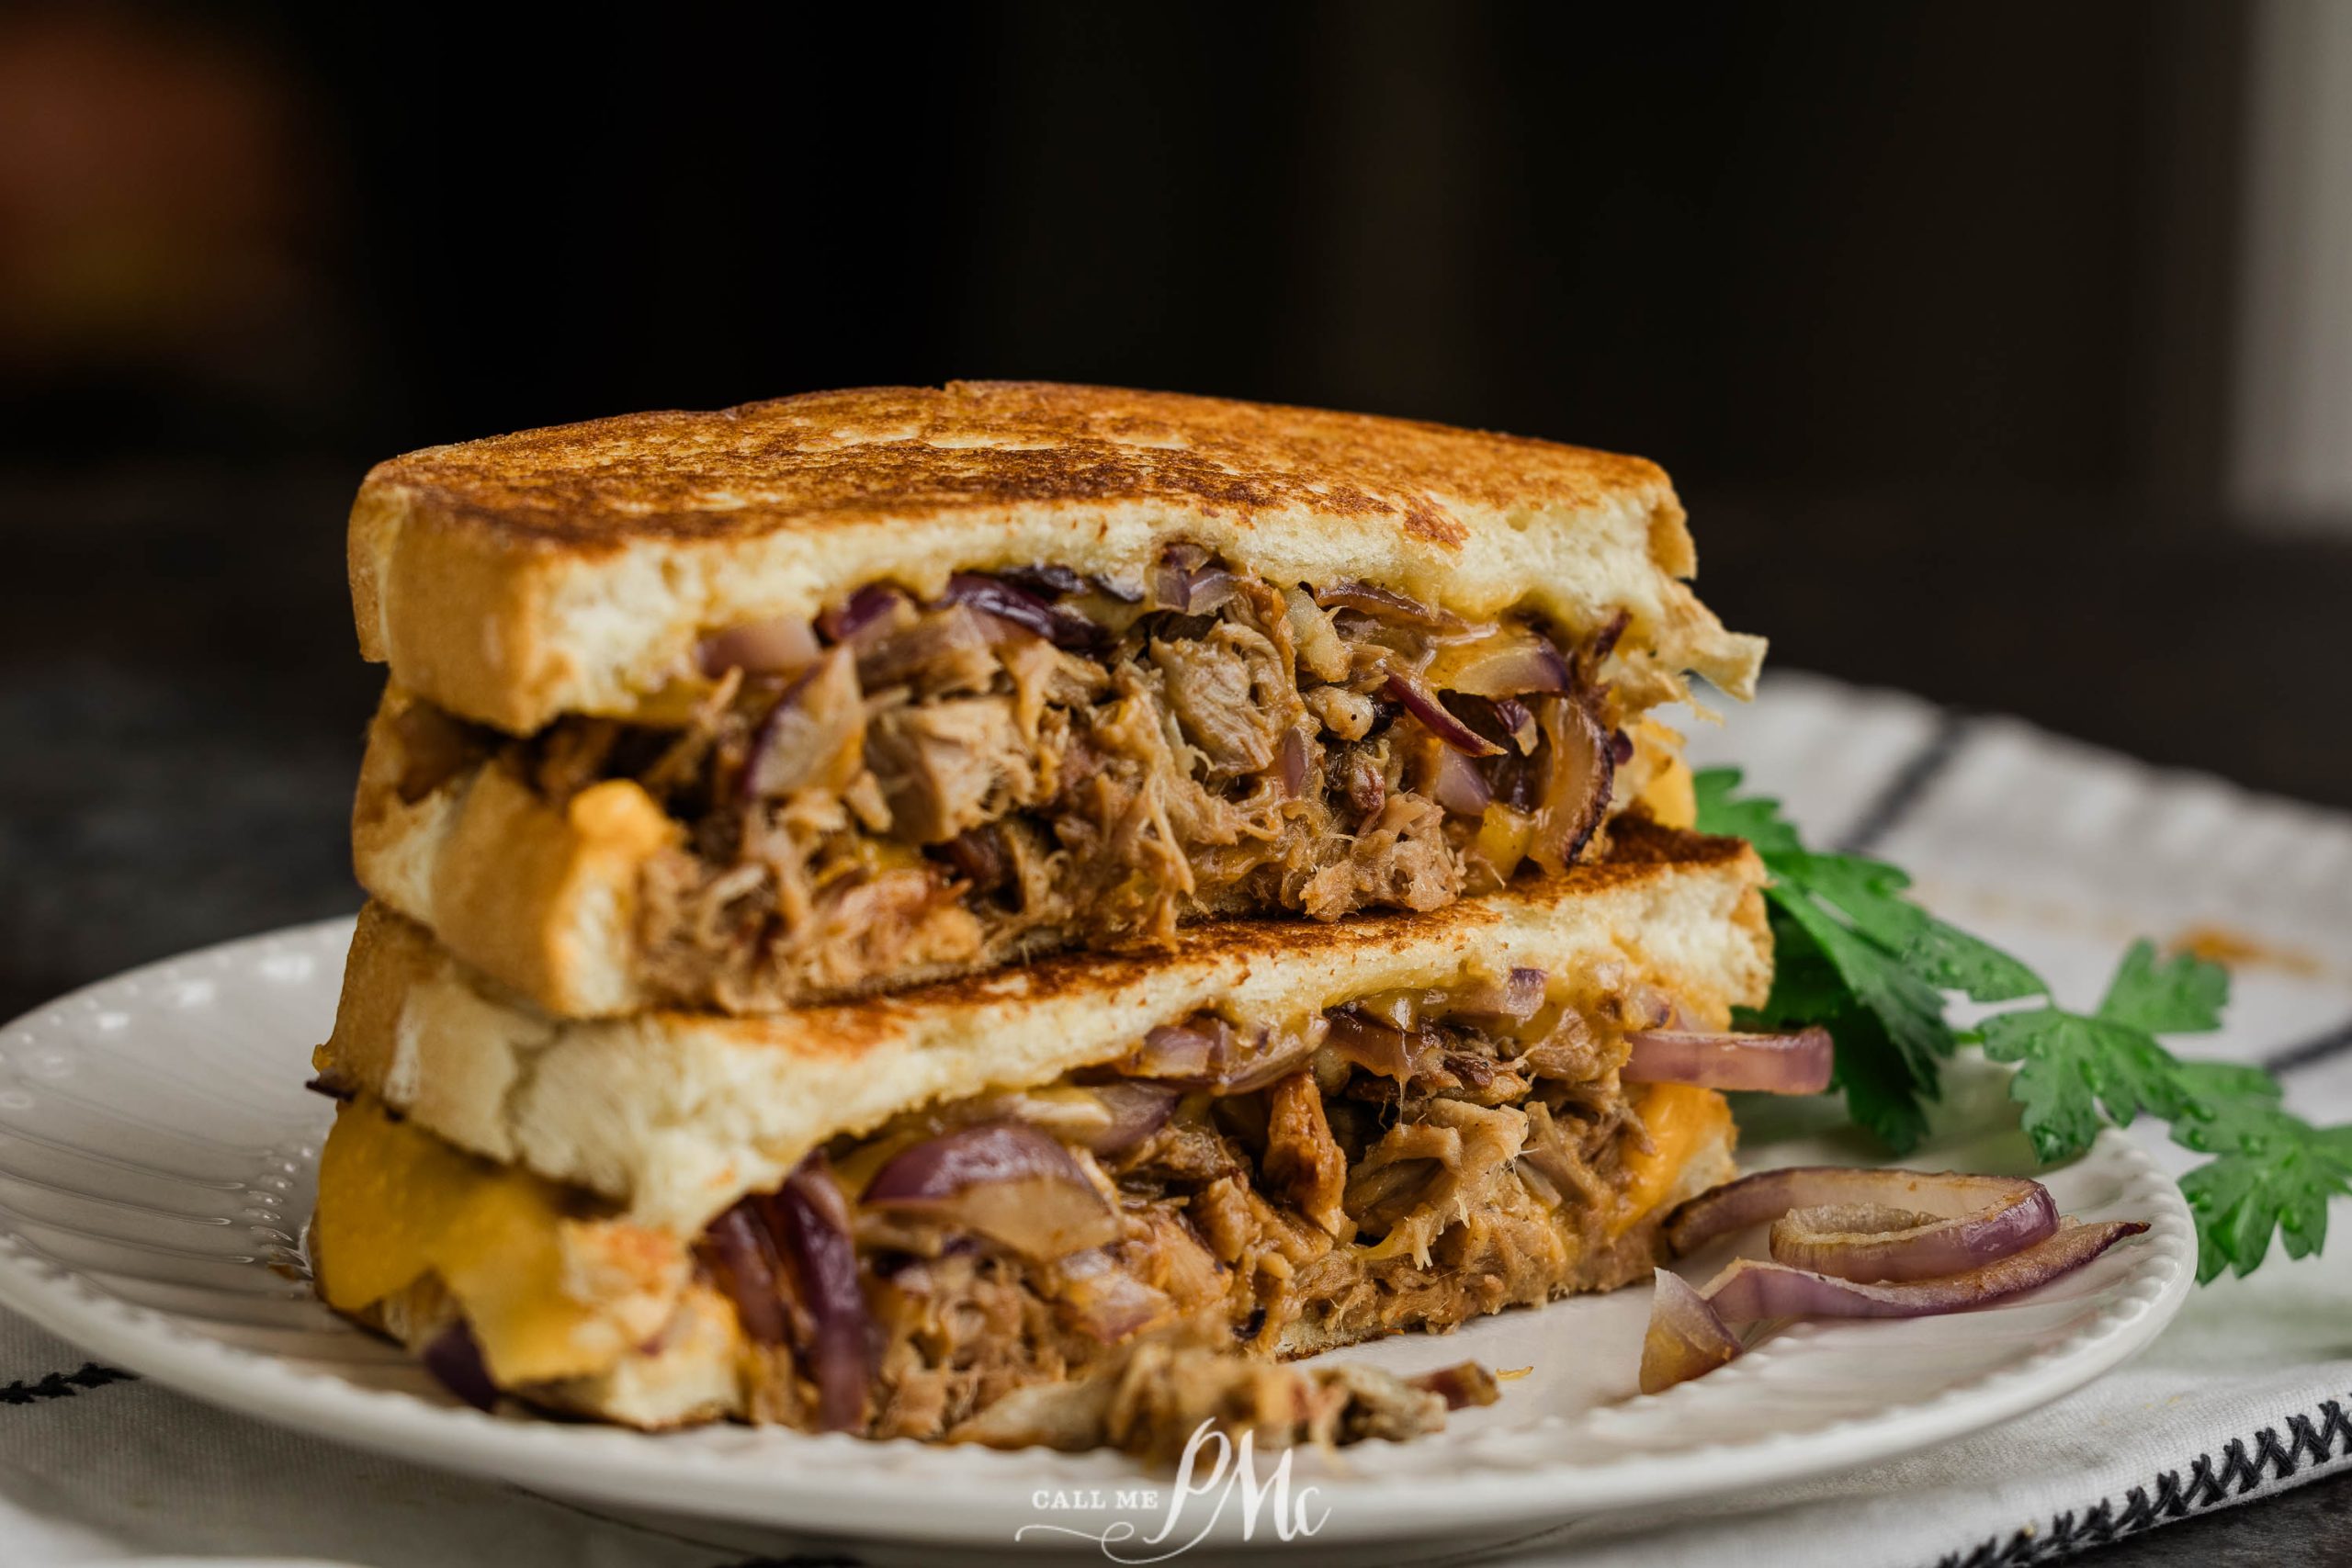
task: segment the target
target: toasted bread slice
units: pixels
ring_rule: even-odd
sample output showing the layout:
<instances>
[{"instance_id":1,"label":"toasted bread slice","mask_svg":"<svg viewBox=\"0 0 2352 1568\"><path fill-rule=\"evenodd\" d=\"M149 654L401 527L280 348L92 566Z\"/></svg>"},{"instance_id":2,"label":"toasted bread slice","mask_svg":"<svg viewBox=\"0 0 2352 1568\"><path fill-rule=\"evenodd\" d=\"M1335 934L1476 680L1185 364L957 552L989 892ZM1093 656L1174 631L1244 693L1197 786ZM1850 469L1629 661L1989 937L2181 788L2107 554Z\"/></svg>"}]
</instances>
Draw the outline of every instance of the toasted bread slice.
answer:
<instances>
[{"instance_id":1,"label":"toasted bread slice","mask_svg":"<svg viewBox=\"0 0 2352 1568\"><path fill-rule=\"evenodd\" d=\"M1733 1005L1760 1003L1771 972L1758 861L1747 843L1630 823L1608 860L1429 914L1382 913L1329 924L1216 920L1183 929L1172 952L1147 956L1070 955L888 997L748 1019L664 1010L591 1021L556 1020L454 958L422 928L376 904L362 913L333 1035L315 1060L327 1080L374 1096L462 1149L598 1194L634 1223L690 1234L745 1194L771 1190L827 1139L866 1133L911 1108L1045 1083L1124 1056L1149 1030L1210 1009L1238 1021L1319 1012L1371 993L1454 985L1467 973L1498 974L1521 965L1612 988L1644 986L1672 995L1690 1015L1721 1021Z\"/></svg>"},{"instance_id":2,"label":"toasted bread slice","mask_svg":"<svg viewBox=\"0 0 2352 1568\"><path fill-rule=\"evenodd\" d=\"M805 620L876 581L934 597L953 573L1046 564L1130 581L1182 539L1278 583L1366 581L1476 619L1524 608L1581 642L1623 615L1627 626L1603 672L1634 708L1679 694L1686 671L1745 696L1764 650L1761 639L1727 633L1682 582L1696 568L1683 512L1663 471L1637 458L1413 422L1177 395L1049 384L979 382L815 393L711 412L643 413L430 448L380 464L366 478L350 518L349 573L361 649L412 690L460 716L526 735L562 714L635 715L689 667L698 640L724 628L781 617Z\"/></svg>"}]
</instances>

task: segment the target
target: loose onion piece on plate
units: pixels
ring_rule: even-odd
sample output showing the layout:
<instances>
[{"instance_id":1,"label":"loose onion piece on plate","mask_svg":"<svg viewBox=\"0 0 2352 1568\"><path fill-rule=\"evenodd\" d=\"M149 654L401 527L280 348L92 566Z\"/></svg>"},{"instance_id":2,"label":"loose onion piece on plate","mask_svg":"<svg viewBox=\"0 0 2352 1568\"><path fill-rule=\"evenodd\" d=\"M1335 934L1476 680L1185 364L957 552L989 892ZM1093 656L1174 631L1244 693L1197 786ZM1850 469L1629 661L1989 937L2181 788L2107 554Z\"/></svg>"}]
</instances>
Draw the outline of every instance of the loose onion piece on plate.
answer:
<instances>
[{"instance_id":1,"label":"loose onion piece on plate","mask_svg":"<svg viewBox=\"0 0 2352 1568\"><path fill-rule=\"evenodd\" d=\"M1864 1281L1917 1280L1954 1274L2006 1257L2051 1235L2059 1223L2054 1201L2041 1184L2020 1178L1826 1167L1796 1167L1757 1174L1713 1190L1684 1204L1668 1221L1668 1239L1678 1253L1687 1253L1716 1236L1772 1220L1771 1256L1781 1263Z\"/></svg>"},{"instance_id":2,"label":"loose onion piece on plate","mask_svg":"<svg viewBox=\"0 0 2352 1568\"><path fill-rule=\"evenodd\" d=\"M1894 1283L1866 1283L1756 1259L1736 1259L1706 1290L1707 1302L1726 1324L1784 1316L1906 1317L1936 1314L1996 1302L2050 1282L2086 1264L2123 1238L2147 1231L2143 1222L2081 1223L2065 1219L2052 1235L2027 1248L1960 1274Z\"/></svg>"},{"instance_id":3,"label":"loose onion piece on plate","mask_svg":"<svg viewBox=\"0 0 2352 1568\"><path fill-rule=\"evenodd\" d=\"M2047 1189L2022 1178L1812 1167L1765 1172L1729 1184L1686 1203L1668 1222L1667 1238L1678 1252L1770 1219L1772 1261L1736 1258L1701 1292L1661 1269L1641 1368L1641 1389L1652 1393L1722 1365L1740 1352L1730 1325L1780 1317L1912 1317L1943 1314L2002 1301L2046 1284L2089 1263L2117 1242L2150 1228L2139 1221L2085 1223L2059 1216Z\"/></svg>"},{"instance_id":4,"label":"loose onion piece on plate","mask_svg":"<svg viewBox=\"0 0 2352 1568\"><path fill-rule=\"evenodd\" d=\"M1787 1033L1707 1032L1690 1031L1646 1031L1626 1035L1630 1055L1620 1075L1626 1082L1677 1082L1708 1088L1793 1095L1819 1093L1827 1088L1833 1062L1834 1044L1828 1030L1817 1026Z\"/></svg>"},{"instance_id":5,"label":"loose onion piece on plate","mask_svg":"<svg viewBox=\"0 0 2352 1568\"><path fill-rule=\"evenodd\" d=\"M1487 1406L1497 1403L1500 1397L1498 1374L1478 1363L1466 1361L1421 1374L1408 1380L1409 1386L1437 1394L1444 1400L1449 1410Z\"/></svg>"},{"instance_id":6,"label":"loose onion piece on plate","mask_svg":"<svg viewBox=\"0 0 2352 1568\"><path fill-rule=\"evenodd\" d=\"M1639 1377L1640 1392L1653 1394L1727 1363L1741 1352L1740 1344L1705 1298L1681 1278L1662 1268L1656 1271L1652 1314L1644 1343Z\"/></svg>"}]
</instances>

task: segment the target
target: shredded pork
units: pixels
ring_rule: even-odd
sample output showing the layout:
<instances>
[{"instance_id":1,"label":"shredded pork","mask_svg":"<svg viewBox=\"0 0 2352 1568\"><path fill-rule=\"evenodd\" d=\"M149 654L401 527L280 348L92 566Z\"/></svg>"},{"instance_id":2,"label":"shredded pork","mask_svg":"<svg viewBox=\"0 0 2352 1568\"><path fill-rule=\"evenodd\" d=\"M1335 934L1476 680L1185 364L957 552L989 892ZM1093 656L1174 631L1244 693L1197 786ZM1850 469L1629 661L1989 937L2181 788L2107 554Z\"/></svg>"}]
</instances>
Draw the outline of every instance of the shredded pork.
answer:
<instances>
[{"instance_id":1,"label":"shredded pork","mask_svg":"<svg viewBox=\"0 0 2352 1568\"><path fill-rule=\"evenodd\" d=\"M1342 1010L1356 1027L1324 1030L1305 1065L1256 1089L1182 1090L1167 1120L1114 1151L1073 1156L1116 1199L1117 1239L1057 1259L1028 1257L961 1229L954 1213L859 1207L854 1234L876 1347L869 1435L1075 1447L1108 1444L1158 1455L1208 1418L1271 1442L1411 1435L1437 1410L1413 1390L1339 1373L1289 1374L1273 1361L1403 1330L1450 1327L1472 1316L1638 1277L1652 1264L1655 1239L1623 1213L1627 1156L1647 1143L1618 1071L1626 1052L1610 1015L1551 1001L1521 1024L1452 1017L1445 993L1396 994ZM839 1140L829 1157L845 1171L873 1171L893 1156L1008 1112L1085 1136L1089 1084L1137 1081L1084 1076L1046 1092L991 1097L912 1114L865 1138ZM746 1363L757 1409L802 1426L818 1401L811 1371L764 1345Z\"/></svg>"},{"instance_id":2,"label":"shredded pork","mask_svg":"<svg viewBox=\"0 0 2352 1568\"><path fill-rule=\"evenodd\" d=\"M1505 879L1524 855L1562 863L1586 842L1609 795L1610 746L1559 761L1617 721L1589 658L1560 657L1569 689L1510 705L1519 719L1499 724L1487 697L1449 697L1451 717L1399 699L1433 659L1459 668L1462 646L1525 646L1531 632L1513 621L1479 628L1357 592L1328 610L1308 592L1229 574L1191 553L1216 588L1179 594L1179 603L1215 602L1206 614L1124 601L1068 573L1033 572L1020 581L1081 584L1053 604L1008 580L982 580L985 597L924 605L891 590L832 638L815 666L783 675L725 671L680 726L570 716L528 739L502 742L421 710L401 789L409 795L490 750L554 803L605 778L635 778L687 827L684 841L647 866L637 903L639 976L662 1001L751 1012L994 964L1070 943L1109 950L1165 945L1181 921L1211 912L1294 912L1326 920L1368 906L1431 909ZM1447 807L1428 792L1445 746L1500 746L1478 760L1493 806L1457 781ZM1565 795L1545 796L1553 778L1577 781Z\"/></svg>"}]
</instances>

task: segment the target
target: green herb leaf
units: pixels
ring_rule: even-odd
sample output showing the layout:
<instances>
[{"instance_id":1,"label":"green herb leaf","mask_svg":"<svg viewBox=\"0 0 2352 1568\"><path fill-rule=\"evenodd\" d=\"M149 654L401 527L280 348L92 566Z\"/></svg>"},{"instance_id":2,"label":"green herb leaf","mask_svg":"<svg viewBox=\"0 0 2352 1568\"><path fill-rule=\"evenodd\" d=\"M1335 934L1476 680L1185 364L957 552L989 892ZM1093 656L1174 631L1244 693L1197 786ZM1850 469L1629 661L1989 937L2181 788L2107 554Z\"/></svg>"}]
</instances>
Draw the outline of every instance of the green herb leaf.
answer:
<instances>
[{"instance_id":1,"label":"green herb leaf","mask_svg":"<svg viewBox=\"0 0 2352 1568\"><path fill-rule=\"evenodd\" d=\"M2215 1117L2191 1119L2174 1126L2175 1139L2194 1148L2218 1150L2215 1159L2188 1172L2180 1182L2199 1231L2199 1283L2230 1269L2242 1277L2262 1264L2277 1234L2290 1258L2320 1251L2325 1240L2329 1200L2352 1193L2352 1126L2319 1128L2270 1106L2244 1102Z\"/></svg>"},{"instance_id":2,"label":"green herb leaf","mask_svg":"<svg viewBox=\"0 0 2352 1568\"><path fill-rule=\"evenodd\" d=\"M2156 1037L2218 1029L2230 982L2223 967L2186 954L2165 959L2144 940L2127 952L2095 1014L2059 1008L2042 979L2020 961L1928 914L1905 896L1910 881L1898 868L1861 856L1810 852L1772 800L1737 795L1738 773L1714 769L1696 777L1701 830L1748 838L1773 878L1768 895L1778 970L1765 1006L1736 1015L1738 1027L1827 1026L1836 1043L1835 1080L1854 1119L1900 1153L1914 1148L1925 1134L1924 1102L1938 1096L1940 1066L1961 1042L1980 1042L1990 1059L2017 1065L2009 1089L2038 1155L2047 1162L2081 1154L2104 1123L2125 1124L2145 1113L2169 1120L2176 1142L2215 1156L2182 1179L2200 1235L2199 1280L2258 1266L2278 1236L2290 1258L2315 1252L2325 1239L2327 1201L2352 1191L2352 1126L2318 1128L2283 1110L2278 1084L2255 1066L2179 1060ZM1962 1035L1945 1018L1949 991L1988 1004L2041 996L2042 1004L1994 1014Z\"/></svg>"},{"instance_id":3,"label":"green herb leaf","mask_svg":"<svg viewBox=\"0 0 2352 1568\"><path fill-rule=\"evenodd\" d=\"M2023 1108L2023 1126L2044 1162L2071 1157L2087 1148L2100 1123L2100 1108L2113 1123L2126 1125L2143 1111L2169 1120L2183 1114L2190 1103L2177 1075L2178 1063L2146 1032L2102 1019L2044 1007L1995 1015L1980 1023L1977 1032L1990 1059L2020 1064L2009 1091Z\"/></svg>"},{"instance_id":4,"label":"green herb leaf","mask_svg":"<svg viewBox=\"0 0 2352 1568\"><path fill-rule=\"evenodd\" d=\"M1763 856L1803 852L1794 828L1781 818L1777 799L1734 796L1743 776L1739 771L1729 767L1698 771L1693 777L1698 829L1701 832L1746 839Z\"/></svg>"},{"instance_id":5,"label":"green herb leaf","mask_svg":"<svg viewBox=\"0 0 2352 1568\"><path fill-rule=\"evenodd\" d=\"M1852 1119L1898 1155L1910 1152L1923 1141L1928 1130L1922 1101L1938 1097L1939 1086L1933 1078L1921 1080L1887 1036L1876 1014L1856 1007L1815 1016L1828 1026L1839 1048L1834 1085L1842 1092Z\"/></svg>"},{"instance_id":6,"label":"green herb leaf","mask_svg":"<svg viewBox=\"0 0 2352 1568\"><path fill-rule=\"evenodd\" d=\"M1905 968L1899 955L1837 920L1803 889L1777 885L1767 897L1809 936L1846 984L1855 1006L1875 1017L1886 1038L1901 1054L1912 1077L1932 1097L1939 1061L1952 1054L1956 1042L1944 1018L1945 1000L1934 986Z\"/></svg>"},{"instance_id":7,"label":"green herb leaf","mask_svg":"<svg viewBox=\"0 0 2352 1568\"><path fill-rule=\"evenodd\" d=\"M2159 963L2154 944L2144 939L2135 943L2123 959L2098 1009L2098 1017L2154 1034L2210 1032L2219 1028L2230 988L2227 969L2187 953Z\"/></svg>"}]
</instances>

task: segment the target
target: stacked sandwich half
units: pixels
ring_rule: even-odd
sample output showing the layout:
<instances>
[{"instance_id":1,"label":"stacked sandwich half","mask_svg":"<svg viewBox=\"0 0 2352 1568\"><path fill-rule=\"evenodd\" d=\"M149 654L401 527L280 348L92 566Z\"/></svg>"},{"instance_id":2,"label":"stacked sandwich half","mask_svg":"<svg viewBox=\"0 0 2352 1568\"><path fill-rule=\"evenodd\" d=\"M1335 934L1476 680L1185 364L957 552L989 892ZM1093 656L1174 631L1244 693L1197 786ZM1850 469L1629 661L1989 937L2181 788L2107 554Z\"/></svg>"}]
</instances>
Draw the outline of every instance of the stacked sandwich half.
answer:
<instances>
[{"instance_id":1,"label":"stacked sandwich half","mask_svg":"<svg viewBox=\"0 0 2352 1568\"><path fill-rule=\"evenodd\" d=\"M1626 1080L1629 1036L1724 1026L1770 979L1758 863L1744 843L1695 837L1677 737L1644 716L1698 674L1745 695L1761 645L1724 631L1685 587L1693 551L1666 477L1637 459L1404 422L1095 388L967 383L805 396L712 413L638 415L422 451L371 472L351 518L351 579L363 652L390 667L354 813L363 913L318 1085L344 1101L322 1157L311 1251L325 1300L411 1345L460 1393L655 1427L726 1416L885 1437L1155 1447L1208 1417L1318 1439L1424 1429L1467 1392L1284 1363L1317 1350L1646 1277L1665 1211L1729 1173L1730 1115L1712 1089Z\"/></svg>"}]
</instances>

